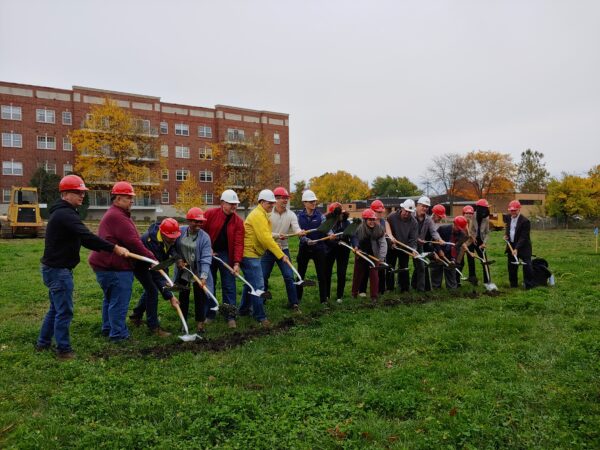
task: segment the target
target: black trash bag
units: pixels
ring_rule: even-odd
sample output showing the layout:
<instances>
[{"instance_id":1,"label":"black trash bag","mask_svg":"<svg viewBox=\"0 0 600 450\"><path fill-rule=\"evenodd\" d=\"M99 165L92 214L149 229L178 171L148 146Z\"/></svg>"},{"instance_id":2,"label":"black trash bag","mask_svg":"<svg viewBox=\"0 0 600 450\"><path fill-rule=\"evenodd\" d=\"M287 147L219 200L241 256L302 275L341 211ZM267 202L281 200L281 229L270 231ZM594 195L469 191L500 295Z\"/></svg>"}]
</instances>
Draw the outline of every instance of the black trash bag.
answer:
<instances>
[{"instance_id":1,"label":"black trash bag","mask_svg":"<svg viewBox=\"0 0 600 450\"><path fill-rule=\"evenodd\" d=\"M532 260L532 268L534 280L537 286L548 286L549 280L552 276L552 272L548 269L548 263L545 259L541 258L536 258Z\"/></svg>"}]
</instances>

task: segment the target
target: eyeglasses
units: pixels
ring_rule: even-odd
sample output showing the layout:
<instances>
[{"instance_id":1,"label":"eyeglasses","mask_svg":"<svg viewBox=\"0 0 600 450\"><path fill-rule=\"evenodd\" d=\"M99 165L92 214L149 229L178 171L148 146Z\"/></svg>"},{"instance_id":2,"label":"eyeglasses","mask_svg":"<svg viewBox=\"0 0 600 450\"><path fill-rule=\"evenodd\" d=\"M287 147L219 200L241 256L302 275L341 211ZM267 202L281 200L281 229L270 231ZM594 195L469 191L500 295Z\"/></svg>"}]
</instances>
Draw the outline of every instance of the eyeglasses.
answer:
<instances>
[{"instance_id":1,"label":"eyeglasses","mask_svg":"<svg viewBox=\"0 0 600 450\"><path fill-rule=\"evenodd\" d=\"M374 218L367 218L366 221L375 221L378 219Z\"/></svg>"},{"instance_id":2,"label":"eyeglasses","mask_svg":"<svg viewBox=\"0 0 600 450\"><path fill-rule=\"evenodd\" d=\"M85 196L85 191L67 191L70 193L80 196Z\"/></svg>"}]
</instances>

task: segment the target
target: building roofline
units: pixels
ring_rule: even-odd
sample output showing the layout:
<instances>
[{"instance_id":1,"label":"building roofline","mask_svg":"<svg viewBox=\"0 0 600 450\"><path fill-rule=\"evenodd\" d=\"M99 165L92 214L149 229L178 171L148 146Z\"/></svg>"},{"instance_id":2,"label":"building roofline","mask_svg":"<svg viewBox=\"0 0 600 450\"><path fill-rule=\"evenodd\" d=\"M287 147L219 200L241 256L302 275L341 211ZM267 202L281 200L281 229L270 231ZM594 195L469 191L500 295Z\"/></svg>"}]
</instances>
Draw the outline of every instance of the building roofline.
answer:
<instances>
[{"instance_id":1,"label":"building roofline","mask_svg":"<svg viewBox=\"0 0 600 450\"><path fill-rule=\"evenodd\" d=\"M238 107L226 105L217 104L219 105L215 105L215 109L227 108L228 109L235 110L244 111L263 114L274 114L286 117L289 117L289 114L284 113L265 110L258 110Z\"/></svg>"},{"instance_id":2,"label":"building roofline","mask_svg":"<svg viewBox=\"0 0 600 450\"><path fill-rule=\"evenodd\" d=\"M142 98L149 99L160 102L160 97L138 94L123 92L109 90L79 86L73 86L73 91L78 90L83 90L101 93L120 95L127 96L132 96Z\"/></svg>"}]
</instances>

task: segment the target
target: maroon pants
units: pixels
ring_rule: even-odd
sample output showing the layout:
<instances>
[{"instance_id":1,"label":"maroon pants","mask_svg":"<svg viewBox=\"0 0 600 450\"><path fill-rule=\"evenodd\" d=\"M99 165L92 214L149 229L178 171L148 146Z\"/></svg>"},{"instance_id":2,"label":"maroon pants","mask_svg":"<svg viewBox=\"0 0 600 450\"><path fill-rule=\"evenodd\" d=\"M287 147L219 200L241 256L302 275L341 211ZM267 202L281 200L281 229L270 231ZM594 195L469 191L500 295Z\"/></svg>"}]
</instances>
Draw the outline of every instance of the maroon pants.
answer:
<instances>
[{"instance_id":1,"label":"maroon pants","mask_svg":"<svg viewBox=\"0 0 600 450\"><path fill-rule=\"evenodd\" d=\"M372 269L370 264L362 258L358 257L355 257L353 278L352 287L352 296L355 297L359 294L360 287L364 279L369 278L370 297L377 300L379 292L379 277L378 270Z\"/></svg>"}]
</instances>

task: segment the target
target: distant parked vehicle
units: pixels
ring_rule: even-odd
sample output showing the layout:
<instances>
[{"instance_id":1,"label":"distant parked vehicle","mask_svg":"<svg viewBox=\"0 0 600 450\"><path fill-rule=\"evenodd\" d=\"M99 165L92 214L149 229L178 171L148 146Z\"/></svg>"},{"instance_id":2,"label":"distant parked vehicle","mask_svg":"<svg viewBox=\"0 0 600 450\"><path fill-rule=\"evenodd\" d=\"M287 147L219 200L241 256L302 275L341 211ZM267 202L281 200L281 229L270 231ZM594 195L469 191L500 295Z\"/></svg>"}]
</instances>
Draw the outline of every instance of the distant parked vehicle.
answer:
<instances>
[{"instance_id":1,"label":"distant parked vehicle","mask_svg":"<svg viewBox=\"0 0 600 450\"><path fill-rule=\"evenodd\" d=\"M32 187L17 187L13 186L11 190L10 202L7 215L0 217L0 238L29 237L44 237L45 233L45 226L40 214L40 207L38 201L38 192L36 188Z\"/></svg>"}]
</instances>

